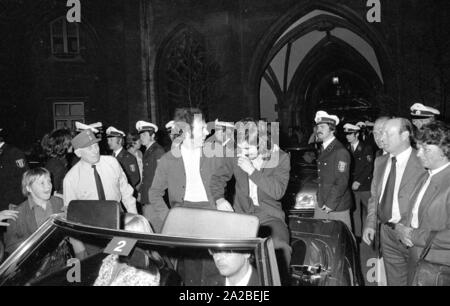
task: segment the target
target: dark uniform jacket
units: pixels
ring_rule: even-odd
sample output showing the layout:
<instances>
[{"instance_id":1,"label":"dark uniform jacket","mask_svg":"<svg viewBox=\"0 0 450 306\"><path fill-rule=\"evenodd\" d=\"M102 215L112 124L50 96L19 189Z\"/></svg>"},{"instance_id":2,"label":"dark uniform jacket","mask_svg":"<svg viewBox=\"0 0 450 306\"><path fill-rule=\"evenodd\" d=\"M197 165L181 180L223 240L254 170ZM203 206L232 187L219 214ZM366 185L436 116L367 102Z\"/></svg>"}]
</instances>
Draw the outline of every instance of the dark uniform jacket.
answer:
<instances>
[{"instance_id":1,"label":"dark uniform jacket","mask_svg":"<svg viewBox=\"0 0 450 306\"><path fill-rule=\"evenodd\" d=\"M164 154L159 161L151 188L148 192L148 197L150 205L145 206L143 211L148 211L149 220L157 232L161 230L163 222L168 213L168 208L163 198L166 189L168 192L169 204L171 208L178 206L184 202L186 183L186 176L184 162L181 154L173 153L175 149ZM212 209L216 209L215 202L209 188L209 183L213 174L214 174L223 162L221 158L208 158L203 154L200 159L200 174L208 199L208 203L200 203L198 208Z\"/></svg>"},{"instance_id":2,"label":"dark uniform jacket","mask_svg":"<svg viewBox=\"0 0 450 306\"><path fill-rule=\"evenodd\" d=\"M143 172L142 183L140 187L141 196L141 200L142 204L150 204L149 200L148 195L149 190L152 185L153 179L154 178L158 160L163 156L165 152L162 146L155 142L147 149L143 156Z\"/></svg>"},{"instance_id":3,"label":"dark uniform jacket","mask_svg":"<svg viewBox=\"0 0 450 306\"><path fill-rule=\"evenodd\" d=\"M261 223L267 220L275 218L283 220L283 223L285 217L280 200L284 195L289 181L290 163L290 159L288 154L280 150L279 153L279 158L277 166L270 168L263 168L260 170L255 170L250 176L237 165L238 158L230 159L225 159L218 171L212 177L210 185L211 192L215 201L224 197L224 192L226 183L234 174L236 181L234 203L235 212L255 215L259 218ZM249 194L249 178L253 181L257 187L257 193L259 206L255 206Z\"/></svg>"},{"instance_id":4,"label":"dark uniform jacket","mask_svg":"<svg viewBox=\"0 0 450 306\"><path fill-rule=\"evenodd\" d=\"M116 157L125 173L128 180L128 182L134 189L139 183L141 178L140 177L139 168L137 162L136 157L134 156L126 150L122 148L122 149Z\"/></svg>"},{"instance_id":5,"label":"dark uniform jacket","mask_svg":"<svg viewBox=\"0 0 450 306\"><path fill-rule=\"evenodd\" d=\"M359 189L354 191L370 191L371 183L372 179L374 158L373 157L373 149L369 144L359 141L359 142L354 152L351 145L348 146L348 148L351 153L352 160L350 170L351 168L351 177L350 182L352 183L356 181L360 183Z\"/></svg>"},{"instance_id":6,"label":"dark uniform jacket","mask_svg":"<svg viewBox=\"0 0 450 306\"><path fill-rule=\"evenodd\" d=\"M50 173L52 178L53 190L61 194L63 194L63 181L66 174L68 170L68 163L65 157L59 158L61 157L52 157L46 162L45 167Z\"/></svg>"},{"instance_id":7,"label":"dark uniform jacket","mask_svg":"<svg viewBox=\"0 0 450 306\"><path fill-rule=\"evenodd\" d=\"M23 152L16 148L5 143L0 149L0 210L8 209L9 203L17 205L24 201L25 198L22 193L21 182L23 173L29 168Z\"/></svg>"},{"instance_id":8,"label":"dark uniform jacket","mask_svg":"<svg viewBox=\"0 0 450 306\"><path fill-rule=\"evenodd\" d=\"M326 149L322 151L317 160L319 183L317 196L319 208L321 208L325 205L333 211L344 211L350 209L352 202L351 192L349 184L350 174L350 167L351 159L350 154L346 148L336 139L330 143Z\"/></svg>"}]
</instances>

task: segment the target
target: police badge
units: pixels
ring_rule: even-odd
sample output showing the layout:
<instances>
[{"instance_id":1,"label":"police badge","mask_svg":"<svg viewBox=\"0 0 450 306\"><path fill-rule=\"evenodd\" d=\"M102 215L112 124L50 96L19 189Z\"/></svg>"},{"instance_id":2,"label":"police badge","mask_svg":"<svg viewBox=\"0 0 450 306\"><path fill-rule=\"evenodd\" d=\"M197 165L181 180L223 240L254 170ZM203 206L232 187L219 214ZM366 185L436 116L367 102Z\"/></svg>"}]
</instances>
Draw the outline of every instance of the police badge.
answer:
<instances>
[{"instance_id":1,"label":"police badge","mask_svg":"<svg viewBox=\"0 0 450 306\"><path fill-rule=\"evenodd\" d=\"M25 166L25 162L24 159L18 159L20 160L16 160L16 163L17 167L22 168L26 167Z\"/></svg>"},{"instance_id":2,"label":"police badge","mask_svg":"<svg viewBox=\"0 0 450 306\"><path fill-rule=\"evenodd\" d=\"M339 161L338 166L338 171L343 173L344 172L345 172L347 165L347 163L343 161Z\"/></svg>"},{"instance_id":3,"label":"police badge","mask_svg":"<svg viewBox=\"0 0 450 306\"><path fill-rule=\"evenodd\" d=\"M130 168L131 172L135 172L136 170L136 169L135 165L132 164L131 166L130 164Z\"/></svg>"}]
</instances>

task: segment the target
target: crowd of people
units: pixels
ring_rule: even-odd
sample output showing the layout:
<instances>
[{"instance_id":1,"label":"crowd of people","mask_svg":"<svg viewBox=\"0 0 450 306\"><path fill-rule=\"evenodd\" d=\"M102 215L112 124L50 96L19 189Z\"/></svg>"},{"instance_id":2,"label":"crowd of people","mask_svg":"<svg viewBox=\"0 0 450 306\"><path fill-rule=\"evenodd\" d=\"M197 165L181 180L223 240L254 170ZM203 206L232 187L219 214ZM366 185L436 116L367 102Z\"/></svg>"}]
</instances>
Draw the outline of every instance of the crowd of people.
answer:
<instances>
[{"instance_id":1,"label":"crowd of people","mask_svg":"<svg viewBox=\"0 0 450 306\"><path fill-rule=\"evenodd\" d=\"M158 125L144 121L137 121L135 132L127 134L113 127L108 127L105 134L111 155L100 155L101 123L89 125L77 123L77 134L65 129L56 130L43 137L42 145L48 157L44 167L29 169L23 153L6 143L0 133L0 219L6 251L10 254L52 214L64 211L72 200L113 200L121 203L124 212L144 216L151 226L151 231L160 232L169 210L175 207L188 207L235 212L257 216L260 222L259 237L272 236L274 243L281 277L285 280L289 278L289 265L291 257L290 236L285 214L280 201L286 192L290 175L290 156L272 141L270 124L245 117L236 124L214 121L215 132L212 136L200 109L186 108L177 110L173 120L165 126L173 143L167 151L157 141ZM450 265L450 207L449 186L450 130L448 125L433 118L439 113L434 109L418 103L411 107L412 122L405 118L379 117L374 124L348 122L342 126L347 144L341 143L335 135L340 122L339 117L320 110L315 115L315 134L309 141L318 143L318 192L314 218L343 221L357 238L370 245L376 241L385 263L388 285L418 285L415 270L422 251L427 248L427 259L441 265ZM234 254L236 261L218 252L211 251L214 261L229 261L240 263L233 273L225 274L225 283L245 285L254 283L254 272L248 262L248 254ZM201 275L207 274L211 266L206 262L199 262L191 267ZM110 257L105 266L115 266L115 257ZM159 276L142 275L156 282ZM79 252L86 253L86 249L80 247Z\"/></svg>"}]
</instances>

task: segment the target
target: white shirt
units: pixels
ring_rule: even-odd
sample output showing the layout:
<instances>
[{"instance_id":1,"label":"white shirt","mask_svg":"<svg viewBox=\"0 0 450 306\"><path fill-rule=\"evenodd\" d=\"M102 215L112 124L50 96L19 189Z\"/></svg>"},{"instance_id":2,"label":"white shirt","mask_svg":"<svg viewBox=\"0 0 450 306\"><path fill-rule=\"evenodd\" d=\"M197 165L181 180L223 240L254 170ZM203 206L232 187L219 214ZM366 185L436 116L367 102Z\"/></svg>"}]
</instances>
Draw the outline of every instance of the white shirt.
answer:
<instances>
[{"instance_id":1,"label":"white shirt","mask_svg":"<svg viewBox=\"0 0 450 306\"><path fill-rule=\"evenodd\" d=\"M111 200L123 203L128 213L137 213L136 206L136 200L133 196L134 189L129 185L125 174L116 158L109 156L100 156L100 160L96 165L96 169L100 176L105 194L106 200ZM98 195L94 172L92 165L80 159L80 161L74 165L66 175L63 182L63 186L64 194L63 193L64 205L67 206L73 200L98 200Z\"/></svg>"},{"instance_id":2,"label":"white shirt","mask_svg":"<svg viewBox=\"0 0 450 306\"><path fill-rule=\"evenodd\" d=\"M398 195L403 175L407 165L409 159L412 152L412 148L410 146L409 148L396 156L396 176L395 180L394 193L392 207L392 217L388 222L397 223L401 221L401 217L398 199ZM382 191L379 200L381 202L389 175L392 162L391 158L395 156L390 155L385 171L383 180Z\"/></svg>"},{"instance_id":3,"label":"white shirt","mask_svg":"<svg viewBox=\"0 0 450 306\"><path fill-rule=\"evenodd\" d=\"M258 195L258 188L256 184L249 178L249 195L253 202L253 203L255 206L259 206ZM251 161L251 162L257 171L261 170L262 165L264 161L261 155L258 156L258 157Z\"/></svg>"},{"instance_id":4,"label":"white shirt","mask_svg":"<svg viewBox=\"0 0 450 306\"><path fill-rule=\"evenodd\" d=\"M117 157L120 153L122 151L123 147L121 147L116 151L114 151L114 157Z\"/></svg>"},{"instance_id":5,"label":"white shirt","mask_svg":"<svg viewBox=\"0 0 450 306\"><path fill-rule=\"evenodd\" d=\"M5 143L6 142L1 142L0 144L0 148L2 148Z\"/></svg>"},{"instance_id":6,"label":"white shirt","mask_svg":"<svg viewBox=\"0 0 450 306\"><path fill-rule=\"evenodd\" d=\"M358 145L359 145L359 141L355 142L357 143L351 145L352 147L352 151L355 152Z\"/></svg>"},{"instance_id":7,"label":"white shirt","mask_svg":"<svg viewBox=\"0 0 450 306\"><path fill-rule=\"evenodd\" d=\"M181 145L181 153L185 169L186 179L186 186L184 200L191 202L208 202L208 199L205 187L204 187L200 172L200 161L202 150L202 148L197 148L193 150L187 149Z\"/></svg>"},{"instance_id":8,"label":"white shirt","mask_svg":"<svg viewBox=\"0 0 450 306\"><path fill-rule=\"evenodd\" d=\"M229 278L225 278L225 286L247 286L250 280L252 273L252 269L251 265L248 269L247 273L245 275L237 284L233 285L231 285L228 279Z\"/></svg>"},{"instance_id":9,"label":"white shirt","mask_svg":"<svg viewBox=\"0 0 450 306\"><path fill-rule=\"evenodd\" d=\"M416 201L412 211L412 216L411 227L414 228L418 228L419 226L418 214L421 202L428 188L431 181L431 178L445 169L450 165L450 163L448 163L443 166L437 169L433 170L429 170L429 176L427 180L423 186L422 187L419 193Z\"/></svg>"},{"instance_id":10,"label":"white shirt","mask_svg":"<svg viewBox=\"0 0 450 306\"><path fill-rule=\"evenodd\" d=\"M324 150L336 139L334 136L332 138L326 141L324 141L322 145Z\"/></svg>"}]
</instances>

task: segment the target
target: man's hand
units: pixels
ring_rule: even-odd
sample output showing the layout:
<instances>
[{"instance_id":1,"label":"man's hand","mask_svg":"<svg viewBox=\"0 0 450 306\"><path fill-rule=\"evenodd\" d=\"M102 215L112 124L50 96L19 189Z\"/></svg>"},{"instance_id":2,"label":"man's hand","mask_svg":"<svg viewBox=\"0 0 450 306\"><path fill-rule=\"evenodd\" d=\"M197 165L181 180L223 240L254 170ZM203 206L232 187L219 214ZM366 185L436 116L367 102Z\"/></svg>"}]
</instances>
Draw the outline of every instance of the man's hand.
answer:
<instances>
[{"instance_id":1,"label":"man's hand","mask_svg":"<svg viewBox=\"0 0 450 306\"><path fill-rule=\"evenodd\" d=\"M373 241L375 237L375 233L376 233L375 229L369 228L365 228L363 231L363 240L366 244L370 246Z\"/></svg>"},{"instance_id":2,"label":"man's hand","mask_svg":"<svg viewBox=\"0 0 450 306\"><path fill-rule=\"evenodd\" d=\"M412 233L413 229L409 227L403 226L405 225L398 223L400 224L396 224L395 229L397 235L399 239L405 246L410 247L411 247L415 245L412 243Z\"/></svg>"},{"instance_id":3,"label":"man's hand","mask_svg":"<svg viewBox=\"0 0 450 306\"><path fill-rule=\"evenodd\" d=\"M352 190L356 191L357 190L358 190L361 184L359 182L355 181L356 182L353 182L352 186Z\"/></svg>"},{"instance_id":4,"label":"man's hand","mask_svg":"<svg viewBox=\"0 0 450 306\"><path fill-rule=\"evenodd\" d=\"M324 205L322 208L322 210L324 210L327 214L333 211L333 210Z\"/></svg>"},{"instance_id":5,"label":"man's hand","mask_svg":"<svg viewBox=\"0 0 450 306\"><path fill-rule=\"evenodd\" d=\"M238 158L238 166L245 172L250 176L255 170L255 169L249 158L244 156L242 156Z\"/></svg>"},{"instance_id":6,"label":"man's hand","mask_svg":"<svg viewBox=\"0 0 450 306\"><path fill-rule=\"evenodd\" d=\"M234 212L234 210L231 205L226 199L222 198L216 201L217 210L221 211L225 211Z\"/></svg>"},{"instance_id":7,"label":"man's hand","mask_svg":"<svg viewBox=\"0 0 450 306\"><path fill-rule=\"evenodd\" d=\"M8 220L12 220L16 221L18 216L19 211L8 210L4 210L0 212L0 226L9 226L9 223L5 222L3 222L1 221Z\"/></svg>"}]
</instances>

